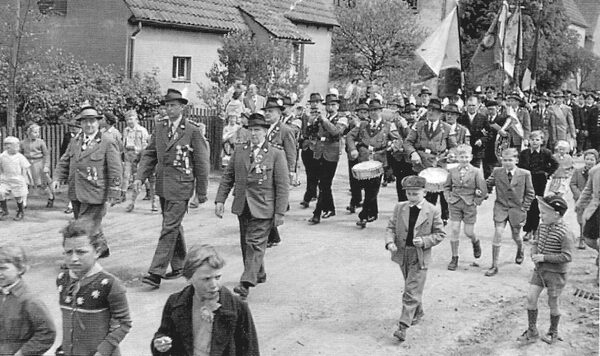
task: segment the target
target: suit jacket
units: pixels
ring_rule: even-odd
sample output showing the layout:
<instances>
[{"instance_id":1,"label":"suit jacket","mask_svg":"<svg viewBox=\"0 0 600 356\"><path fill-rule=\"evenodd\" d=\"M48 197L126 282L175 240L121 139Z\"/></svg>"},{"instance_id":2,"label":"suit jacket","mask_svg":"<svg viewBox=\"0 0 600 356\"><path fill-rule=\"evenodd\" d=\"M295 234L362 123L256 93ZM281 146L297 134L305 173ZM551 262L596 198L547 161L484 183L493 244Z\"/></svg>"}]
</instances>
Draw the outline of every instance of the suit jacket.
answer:
<instances>
[{"instance_id":1,"label":"suit jacket","mask_svg":"<svg viewBox=\"0 0 600 356\"><path fill-rule=\"evenodd\" d=\"M296 139L294 132L291 127L280 120L267 135L267 140L271 145L284 151L289 172L296 172L297 152L298 154Z\"/></svg>"},{"instance_id":2,"label":"suit jacket","mask_svg":"<svg viewBox=\"0 0 600 356\"><path fill-rule=\"evenodd\" d=\"M91 204L104 204L108 198L118 198L121 193L120 188L123 170L120 154L116 141L109 135L98 132L88 145L86 149L82 150L84 135L81 134L72 139L67 149L58 162L55 170L56 178L60 181L68 181L68 194L70 200Z\"/></svg>"},{"instance_id":3,"label":"suit jacket","mask_svg":"<svg viewBox=\"0 0 600 356\"><path fill-rule=\"evenodd\" d=\"M246 108L250 109L251 113L255 113L259 111L265 106L266 102L266 98L262 96L258 95L256 95L256 104L254 101L251 97L248 96L244 97L243 103L245 108Z\"/></svg>"},{"instance_id":4,"label":"suit jacket","mask_svg":"<svg viewBox=\"0 0 600 356\"><path fill-rule=\"evenodd\" d=\"M553 156L551 150L541 147L540 149L541 161L541 167L534 166L532 165L531 156L532 152L531 149L526 149L520 152L518 166L529 171L533 174L545 173L547 177L553 174L558 168L559 164Z\"/></svg>"},{"instance_id":5,"label":"suit jacket","mask_svg":"<svg viewBox=\"0 0 600 356\"><path fill-rule=\"evenodd\" d=\"M424 201L415 225L413 237L421 237L425 246L421 248L417 248L419 263L421 269L427 269L431 259L431 248L441 242L446 236L440 210L428 202ZM409 217L409 201L397 203L388 224L386 231L386 244L390 242L394 242L398 248L397 252L392 254L392 260L402 266L404 265L404 258L406 246L406 238L408 233Z\"/></svg>"},{"instance_id":6,"label":"suit jacket","mask_svg":"<svg viewBox=\"0 0 600 356\"><path fill-rule=\"evenodd\" d=\"M517 117L519 120L522 126L524 135L523 134L523 139L529 140L529 135L531 131L531 121L529 111L525 108L520 106L517 110Z\"/></svg>"},{"instance_id":7,"label":"suit jacket","mask_svg":"<svg viewBox=\"0 0 600 356\"><path fill-rule=\"evenodd\" d=\"M319 126L316 120L316 116L319 111L315 111L310 113L304 113L302 117L302 125L300 137L300 148L303 150L310 150L314 151L314 148L316 144L318 134Z\"/></svg>"},{"instance_id":8,"label":"suit jacket","mask_svg":"<svg viewBox=\"0 0 600 356\"><path fill-rule=\"evenodd\" d=\"M490 176L487 180L488 191L491 191L494 186L496 187L496 197L495 204L500 206L505 209L514 208L524 209L524 212L528 210L535 196L535 192L532 183L530 171L516 167L515 172L510 183L509 181L506 169L503 167L496 167Z\"/></svg>"},{"instance_id":9,"label":"suit jacket","mask_svg":"<svg viewBox=\"0 0 600 356\"><path fill-rule=\"evenodd\" d=\"M234 189L234 200L232 206L232 213L239 215L243 213L246 202L253 217L263 219L272 219L275 214L284 215L288 207L289 183L288 170L285 156L282 150L273 147L266 141L261 148L256 160L251 164L252 147L248 144L237 146L221 179L215 202L220 203L225 202L232 188Z\"/></svg>"},{"instance_id":10,"label":"suit jacket","mask_svg":"<svg viewBox=\"0 0 600 356\"><path fill-rule=\"evenodd\" d=\"M451 127L447 123L440 121L431 136L427 135L428 120L416 122L415 129L410 131L404 143L404 149L409 158L413 152L417 152L421 157L423 167L413 167L414 171L419 171L427 167L432 167L436 157L444 153L448 150L456 146L456 141L455 134L452 133ZM424 150L430 150L429 154Z\"/></svg>"},{"instance_id":11,"label":"suit jacket","mask_svg":"<svg viewBox=\"0 0 600 356\"><path fill-rule=\"evenodd\" d=\"M480 205L487 197L487 186L481 170L469 164L467 168L467 171L461 180L460 167L453 167L448 170L448 174L446 182L444 186L444 195L448 203L453 204L458 202L462 199L468 205ZM477 188L482 193L477 196L476 192Z\"/></svg>"},{"instance_id":12,"label":"suit jacket","mask_svg":"<svg viewBox=\"0 0 600 356\"><path fill-rule=\"evenodd\" d=\"M548 108L549 114L549 141L553 146L559 140L564 140L575 139L576 135L572 112L570 108L564 104L562 105L552 105Z\"/></svg>"},{"instance_id":13,"label":"suit jacket","mask_svg":"<svg viewBox=\"0 0 600 356\"><path fill-rule=\"evenodd\" d=\"M328 116L329 121L318 120L318 128L314 150L314 158L319 159L324 158L326 161L335 162L339 161L341 145L340 144L340 140L348 125L347 118L342 116L338 113Z\"/></svg>"},{"instance_id":14,"label":"suit jacket","mask_svg":"<svg viewBox=\"0 0 600 356\"><path fill-rule=\"evenodd\" d=\"M220 287L218 303L222 306L214 312L210 356L260 356L258 340L252 316L247 304L234 295L226 287ZM192 311L194 292L194 287L190 285L179 292L173 294L169 297L163 310L161 324L151 343L152 355L157 356L194 356ZM153 345L153 340L168 335L172 340L172 348L166 352L162 353L155 349Z\"/></svg>"},{"instance_id":15,"label":"suit jacket","mask_svg":"<svg viewBox=\"0 0 600 356\"><path fill-rule=\"evenodd\" d=\"M584 188L577 202L575 207L576 211L585 213L586 212L592 213L596 211L600 205L600 164L596 164L593 168L589 170L588 178Z\"/></svg>"},{"instance_id":16,"label":"suit jacket","mask_svg":"<svg viewBox=\"0 0 600 356\"><path fill-rule=\"evenodd\" d=\"M461 124L469 130L470 136L470 144L473 149L473 158L483 158L486 146L489 142L488 138L488 134L490 131L489 123L486 116L479 113L475 114L472 122L466 112L457 119L457 123ZM479 146L474 144L479 140L483 143Z\"/></svg>"},{"instance_id":17,"label":"suit jacket","mask_svg":"<svg viewBox=\"0 0 600 356\"><path fill-rule=\"evenodd\" d=\"M600 128L597 127L598 118L599 114L599 110L597 105L593 105L591 106L585 106L583 107L581 115L584 127L583 130L588 130L590 135L600 134Z\"/></svg>"},{"instance_id":18,"label":"suit jacket","mask_svg":"<svg viewBox=\"0 0 600 356\"><path fill-rule=\"evenodd\" d=\"M188 200L192 197L195 185L196 194L203 199L207 196L208 176L210 168L209 147L197 124L183 117L173 136L170 132L170 119L163 120L157 124L147 147L142 152L137 174L139 179L143 181L151 176L156 169L156 194L169 201L183 201Z\"/></svg>"},{"instance_id":19,"label":"suit jacket","mask_svg":"<svg viewBox=\"0 0 600 356\"><path fill-rule=\"evenodd\" d=\"M455 128L454 129L455 138L457 145L464 144L466 144L470 145L470 134L469 130L465 127L457 123Z\"/></svg>"},{"instance_id":20,"label":"suit jacket","mask_svg":"<svg viewBox=\"0 0 600 356\"><path fill-rule=\"evenodd\" d=\"M399 139L398 132L392 126L390 122L387 122L382 119L380 124L372 129L369 121L362 121L359 126L354 127L348 134L346 140L348 152L356 149L359 153L358 162L368 161L370 156L369 146L373 148L373 160L382 162L385 167L387 164L387 149L389 144Z\"/></svg>"}]
</instances>

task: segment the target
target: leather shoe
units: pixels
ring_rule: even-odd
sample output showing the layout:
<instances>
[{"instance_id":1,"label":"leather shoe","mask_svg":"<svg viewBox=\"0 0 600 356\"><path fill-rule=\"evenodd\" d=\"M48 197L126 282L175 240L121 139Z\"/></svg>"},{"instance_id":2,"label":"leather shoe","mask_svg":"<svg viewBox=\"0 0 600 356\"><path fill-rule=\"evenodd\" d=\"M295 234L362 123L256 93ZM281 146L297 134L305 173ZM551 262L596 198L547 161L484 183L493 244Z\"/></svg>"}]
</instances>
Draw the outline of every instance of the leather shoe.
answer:
<instances>
[{"instance_id":1,"label":"leather shoe","mask_svg":"<svg viewBox=\"0 0 600 356\"><path fill-rule=\"evenodd\" d=\"M303 208L308 208L309 206L309 202L303 201L301 203L300 201L300 206Z\"/></svg>"},{"instance_id":2,"label":"leather shoe","mask_svg":"<svg viewBox=\"0 0 600 356\"><path fill-rule=\"evenodd\" d=\"M522 248L520 249L518 249L515 259L515 263L518 264L522 264L522 263L524 259L524 254Z\"/></svg>"},{"instance_id":3,"label":"leather shoe","mask_svg":"<svg viewBox=\"0 0 600 356\"><path fill-rule=\"evenodd\" d=\"M360 219L360 220L356 222L356 225L362 228L365 228L367 224L367 220L363 219Z\"/></svg>"},{"instance_id":4,"label":"leather shoe","mask_svg":"<svg viewBox=\"0 0 600 356\"><path fill-rule=\"evenodd\" d=\"M147 274L147 275L142 278L142 283L146 284L156 289L160 287L161 279L161 277L157 275L150 273Z\"/></svg>"},{"instance_id":5,"label":"leather shoe","mask_svg":"<svg viewBox=\"0 0 600 356\"><path fill-rule=\"evenodd\" d=\"M167 280L176 279L182 277L182 270L180 269L166 273L165 276L162 278Z\"/></svg>"},{"instance_id":6,"label":"leather shoe","mask_svg":"<svg viewBox=\"0 0 600 356\"><path fill-rule=\"evenodd\" d=\"M309 224L311 225L315 225L320 223L320 218L318 217L313 217L309 219L308 220Z\"/></svg>"},{"instance_id":7,"label":"leather shoe","mask_svg":"<svg viewBox=\"0 0 600 356\"><path fill-rule=\"evenodd\" d=\"M244 300L248 297L249 293L249 289L240 283L241 284L239 284L233 288L234 293L238 294L240 298L241 298Z\"/></svg>"},{"instance_id":8,"label":"leather shoe","mask_svg":"<svg viewBox=\"0 0 600 356\"><path fill-rule=\"evenodd\" d=\"M402 324L399 324L398 329L394 332L393 336L397 338L400 342L404 342L406 338L406 331L407 327Z\"/></svg>"},{"instance_id":9,"label":"leather shoe","mask_svg":"<svg viewBox=\"0 0 600 356\"><path fill-rule=\"evenodd\" d=\"M13 219L15 221L19 221L23 220L24 216L24 213L21 211L19 211Z\"/></svg>"},{"instance_id":10,"label":"leather shoe","mask_svg":"<svg viewBox=\"0 0 600 356\"><path fill-rule=\"evenodd\" d=\"M267 275L265 274L263 275L261 275L257 277L257 284L265 283L267 280Z\"/></svg>"},{"instance_id":11,"label":"leather shoe","mask_svg":"<svg viewBox=\"0 0 600 356\"><path fill-rule=\"evenodd\" d=\"M377 220L377 216L369 216L371 217L367 217L366 221L368 222L372 222L376 220Z\"/></svg>"},{"instance_id":12,"label":"leather shoe","mask_svg":"<svg viewBox=\"0 0 600 356\"><path fill-rule=\"evenodd\" d=\"M485 276L489 276L488 277L496 275L498 272L498 268L496 267L492 267L485 272Z\"/></svg>"},{"instance_id":13,"label":"leather shoe","mask_svg":"<svg viewBox=\"0 0 600 356\"><path fill-rule=\"evenodd\" d=\"M425 313L421 310L419 313L415 314L415 315L411 323L411 327L412 326L419 324L421 322L425 315Z\"/></svg>"},{"instance_id":14,"label":"leather shoe","mask_svg":"<svg viewBox=\"0 0 600 356\"><path fill-rule=\"evenodd\" d=\"M51 198L49 198L47 202L46 208L52 208L54 205L54 200L55 198L53 197Z\"/></svg>"},{"instance_id":15,"label":"leather shoe","mask_svg":"<svg viewBox=\"0 0 600 356\"><path fill-rule=\"evenodd\" d=\"M346 207L346 209L349 213L353 214L357 211L356 210L355 206L351 205L350 205Z\"/></svg>"},{"instance_id":16,"label":"leather shoe","mask_svg":"<svg viewBox=\"0 0 600 356\"><path fill-rule=\"evenodd\" d=\"M451 271L455 271L457 269L458 265L458 256L453 256L450 263L449 264L447 268L447 269Z\"/></svg>"},{"instance_id":17,"label":"leather shoe","mask_svg":"<svg viewBox=\"0 0 600 356\"><path fill-rule=\"evenodd\" d=\"M473 249L474 257L476 258L480 258L482 253L481 248L480 240L478 240L471 245L473 245Z\"/></svg>"},{"instance_id":18,"label":"leather shoe","mask_svg":"<svg viewBox=\"0 0 600 356\"><path fill-rule=\"evenodd\" d=\"M324 213L323 212L322 218L325 219L329 218L336 215L336 212L334 211L328 211Z\"/></svg>"}]
</instances>

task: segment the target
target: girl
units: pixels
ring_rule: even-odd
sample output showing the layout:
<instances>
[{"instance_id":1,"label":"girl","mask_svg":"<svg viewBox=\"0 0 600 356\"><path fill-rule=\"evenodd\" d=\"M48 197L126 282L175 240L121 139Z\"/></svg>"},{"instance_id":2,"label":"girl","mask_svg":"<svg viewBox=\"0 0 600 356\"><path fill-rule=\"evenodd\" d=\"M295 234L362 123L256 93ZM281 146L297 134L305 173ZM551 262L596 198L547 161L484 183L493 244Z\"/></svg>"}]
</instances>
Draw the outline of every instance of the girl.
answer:
<instances>
[{"instance_id":1,"label":"girl","mask_svg":"<svg viewBox=\"0 0 600 356\"><path fill-rule=\"evenodd\" d=\"M550 182L548 186L548 193L551 194L562 196L567 192L574 168L573 158L569 153L571 150L571 146L566 140L560 140L556 143L555 150L553 157L559 164L558 169L552 174Z\"/></svg>"},{"instance_id":2,"label":"girl","mask_svg":"<svg viewBox=\"0 0 600 356\"><path fill-rule=\"evenodd\" d=\"M33 189L40 188L47 192L48 199L46 207L49 208L53 207L54 199L54 193L50 183L52 182L50 175L50 153L44 140L40 138L40 126L36 124L31 124L27 131L27 137L21 143L21 151L31 164L27 175L29 187ZM27 207L27 201L25 196L24 201L24 206Z\"/></svg>"},{"instance_id":3,"label":"girl","mask_svg":"<svg viewBox=\"0 0 600 356\"><path fill-rule=\"evenodd\" d=\"M570 188L576 203L586 185L587 180L589 176L589 170L598 163L599 153L594 149L589 149L584 152L583 156L585 165L582 167L575 170L570 182ZM585 243L582 232L583 226L582 211L577 211L577 220L580 225L580 235L578 249L585 249Z\"/></svg>"},{"instance_id":4,"label":"girl","mask_svg":"<svg viewBox=\"0 0 600 356\"><path fill-rule=\"evenodd\" d=\"M12 195L16 199L18 211L16 216L13 220L18 221L22 220L24 216L24 205L23 201L26 197L28 193L27 182L27 171L30 166L28 160L19 151L19 139L12 136L7 136L4 141L5 151L0 154L0 204L2 211L0 214L0 220L9 215L7 204L8 197Z\"/></svg>"}]
</instances>

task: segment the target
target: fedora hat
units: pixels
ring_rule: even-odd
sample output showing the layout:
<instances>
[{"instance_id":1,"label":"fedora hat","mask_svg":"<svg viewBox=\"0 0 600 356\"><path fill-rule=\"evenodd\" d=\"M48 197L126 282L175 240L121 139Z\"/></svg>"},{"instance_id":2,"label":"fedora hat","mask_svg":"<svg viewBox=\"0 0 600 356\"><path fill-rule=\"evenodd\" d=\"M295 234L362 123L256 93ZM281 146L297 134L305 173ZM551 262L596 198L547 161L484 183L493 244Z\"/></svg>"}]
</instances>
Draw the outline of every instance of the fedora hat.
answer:
<instances>
[{"instance_id":1,"label":"fedora hat","mask_svg":"<svg viewBox=\"0 0 600 356\"><path fill-rule=\"evenodd\" d=\"M252 113L248 118L248 122L247 127L257 127L269 128L271 125L267 122L266 122L264 117L262 114L258 113Z\"/></svg>"},{"instance_id":2,"label":"fedora hat","mask_svg":"<svg viewBox=\"0 0 600 356\"><path fill-rule=\"evenodd\" d=\"M406 105L406 106L404 110L405 113L409 113L413 112L418 111L418 109L415 105L411 103L411 104Z\"/></svg>"},{"instance_id":3,"label":"fedora hat","mask_svg":"<svg viewBox=\"0 0 600 356\"><path fill-rule=\"evenodd\" d=\"M326 105L332 103L340 103L340 100L336 94L327 94L325 99L325 103Z\"/></svg>"},{"instance_id":4,"label":"fedora hat","mask_svg":"<svg viewBox=\"0 0 600 356\"><path fill-rule=\"evenodd\" d=\"M320 93L311 93L308 102L318 102L322 103L323 101L323 100Z\"/></svg>"},{"instance_id":5,"label":"fedora hat","mask_svg":"<svg viewBox=\"0 0 600 356\"><path fill-rule=\"evenodd\" d=\"M363 103L359 104L356 108L356 112L361 111L361 110L368 111L369 109L369 105L366 104L366 103Z\"/></svg>"},{"instance_id":6,"label":"fedora hat","mask_svg":"<svg viewBox=\"0 0 600 356\"><path fill-rule=\"evenodd\" d=\"M294 104L291 98L292 97L286 96L285 97L284 96L282 100L283 102L283 106L293 106Z\"/></svg>"},{"instance_id":7,"label":"fedora hat","mask_svg":"<svg viewBox=\"0 0 600 356\"><path fill-rule=\"evenodd\" d=\"M103 116L99 114L95 107L91 106L84 106L86 107L82 107L80 113L76 116L76 120L79 121L85 119L91 119L89 118L97 119L101 119Z\"/></svg>"},{"instance_id":8,"label":"fedora hat","mask_svg":"<svg viewBox=\"0 0 600 356\"><path fill-rule=\"evenodd\" d=\"M485 102L485 106L488 107L494 107L499 105L497 101L493 100L486 100Z\"/></svg>"},{"instance_id":9,"label":"fedora hat","mask_svg":"<svg viewBox=\"0 0 600 356\"><path fill-rule=\"evenodd\" d=\"M419 94L418 95L419 97L425 94L428 95L432 95L432 93L430 89L426 86L423 86L421 89Z\"/></svg>"},{"instance_id":10,"label":"fedora hat","mask_svg":"<svg viewBox=\"0 0 600 356\"><path fill-rule=\"evenodd\" d=\"M437 98L432 98L429 103L427 107L427 109L442 111L442 106L441 101Z\"/></svg>"},{"instance_id":11,"label":"fedora hat","mask_svg":"<svg viewBox=\"0 0 600 356\"><path fill-rule=\"evenodd\" d=\"M372 99L369 103L368 108L369 111L383 109L383 107L381 104L380 100L376 99Z\"/></svg>"},{"instance_id":12,"label":"fedora hat","mask_svg":"<svg viewBox=\"0 0 600 356\"><path fill-rule=\"evenodd\" d=\"M541 101L541 100L549 102L550 100L550 99L545 93L543 94L542 94L537 97L537 101Z\"/></svg>"},{"instance_id":13,"label":"fedora hat","mask_svg":"<svg viewBox=\"0 0 600 356\"><path fill-rule=\"evenodd\" d=\"M515 99L519 101L522 101L522 99L519 93L515 91L513 91L505 97L508 99Z\"/></svg>"},{"instance_id":14,"label":"fedora hat","mask_svg":"<svg viewBox=\"0 0 600 356\"><path fill-rule=\"evenodd\" d=\"M559 98L565 97L564 96L564 95L562 91L560 90L555 91L552 95L552 97Z\"/></svg>"},{"instance_id":15,"label":"fedora hat","mask_svg":"<svg viewBox=\"0 0 600 356\"><path fill-rule=\"evenodd\" d=\"M443 111L446 113L455 114L460 115L461 113L457 105L455 104L450 104L446 105L442 111Z\"/></svg>"},{"instance_id":16,"label":"fedora hat","mask_svg":"<svg viewBox=\"0 0 600 356\"><path fill-rule=\"evenodd\" d=\"M164 97L160 104L163 104L172 101L178 101L185 105L188 103L188 100L184 98L181 92L175 89L169 88L168 90L167 88L167 93Z\"/></svg>"},{"instance_id":17,"label":"fedora hat","mask_svg":"<svg viewBox=\"0 0 600 356\"><path fill-rule=\"evenodd\" d=\"M262 108L263 111L267 109L276 108L281 110L282 111L285 109L283 105L284 105L284 101L283 100L276 97L269 97L266 102L265 107Z\"/></svg>"}]
</instances>

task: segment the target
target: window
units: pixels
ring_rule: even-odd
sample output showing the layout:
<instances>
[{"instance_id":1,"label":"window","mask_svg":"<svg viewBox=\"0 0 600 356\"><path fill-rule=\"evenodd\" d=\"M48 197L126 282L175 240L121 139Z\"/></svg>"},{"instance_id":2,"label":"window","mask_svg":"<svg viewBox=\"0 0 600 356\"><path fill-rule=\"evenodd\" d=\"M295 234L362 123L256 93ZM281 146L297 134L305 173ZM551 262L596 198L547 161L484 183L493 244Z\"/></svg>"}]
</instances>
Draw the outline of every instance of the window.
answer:
<instances>
[{"instance_id":1,"label":"window","mask_svg":"<svg viewBox=\"0 0 600 356\"><path fill-rule=\"evenodd\" d=\"M173 57L173 62L172 77L174 81L182 81L191 82L191 57Z\"/></svg>"}]
</instances>

